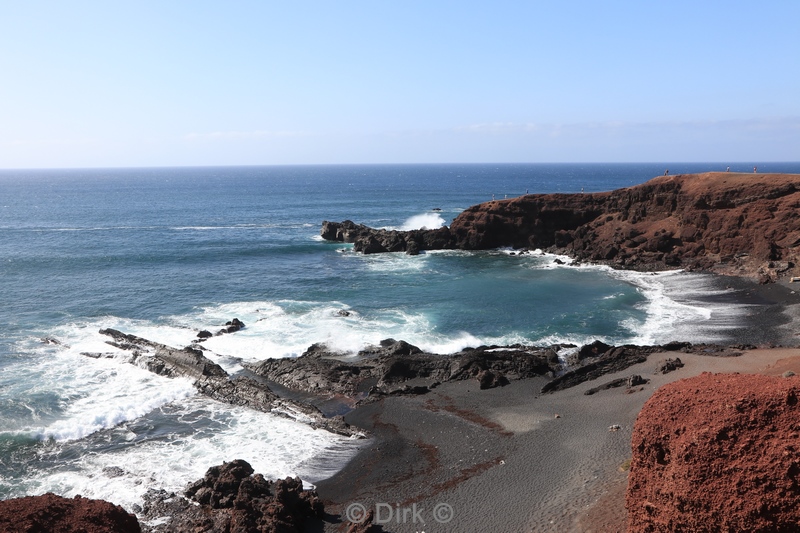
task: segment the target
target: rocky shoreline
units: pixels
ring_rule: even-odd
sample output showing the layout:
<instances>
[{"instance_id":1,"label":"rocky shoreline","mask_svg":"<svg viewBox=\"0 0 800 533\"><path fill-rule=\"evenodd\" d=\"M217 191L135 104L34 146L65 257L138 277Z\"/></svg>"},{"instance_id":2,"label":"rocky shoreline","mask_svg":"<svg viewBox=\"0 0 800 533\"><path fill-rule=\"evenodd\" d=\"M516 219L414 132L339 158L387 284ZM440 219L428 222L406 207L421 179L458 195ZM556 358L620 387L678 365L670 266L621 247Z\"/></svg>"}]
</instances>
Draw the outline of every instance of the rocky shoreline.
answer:
<instances>
[{"instance_id":1,"label":"rocky shoreline","mask_svg":"<svg viewBox=\"0 0 800 533\"><path fill-rule=\"evenodd\" d=\"M313 344L298 358L266 359L256 363L241 363L246 369L233 377L211 359L201 340L208 337L200 330L197 341L181 349L112 329L99 331L109 338L106 343L129 354L128 362L167 377L190 377L197 391L215 400L284 416L325 431L354 438L375 438L373 424L348 423L347 419L362 420L361 410L390 398L424 397L446 384L468 383L477 391L501 388L516 382L532 380L541 384L540 395L561 391L644 362L654 353L675 353L675 358L659 363L659 372L666 373L680 366L679 354L734 357L753 346L694 345L686 342L657 346L612 346L599 341L580 347L573 345L533 346L480 346L445 355L427 353L403 340L387 339L354 355L333 352L323 344ZM144 531L163 532L210 526L210 531L273 531L279 521L285 531L302 531L305 518L328 524L347 522L338 512L326 514L320 497L313 491L303 491L300 479L268 482L238 461L210 469L207 477L235 477L235 481L200 481L190 486L183 496L156 490L147 493L144 506L135 510ZM630 389L648 382L646 378L635 374L601 385L586 395L617 387ZM308 499L314 504L285 516L277 511L273 499L285 504L287 500ZM36 500L0 502L0 521L7 505L36 509ZM96 507L93 501L79 498L64 505ZM336 414L325 414L319 407L336 402ZM233 333L246 327L239 319L231 320L236 327L220 334ZM352 524L352 531L369 531L369 523ZM112 353L84 353L88 358L111 357ZM242 511L248 498L258 510ZM205 496L216 490L228 491L228 496ZM267 520L264 508L275 512Z\"/></svg>"},{"instance_id":2,"label":"rocky shoreline","mask_svg":"<svg viewBox=\"0 0 800 533\"><path fill-rule=\"evenodd\" d=\"M340 531L406 531L405 527L371 525L373 514L349 524L346 503L364 501L372 507L391 497L397 505L430 504L445 496L462 503L460 523L478 523L490 529L494 520L473 517L468 502L477 488L465 488L467 500L457 492L479 478L503 495L501 467L539 452L566 470L544 475L553 486L550 505L565 505L557 491L576 490L575 480L566 475L571 455L557 441L575 437L553 426L549 444L530 439L533 428L550 427L548 420L592 415L629 442L631 425L614 421L614 394L625 394L625 405L640 406L620 418L635 416L642 404L634 393L651 391L684 371L684 364L726 368L736 365L702 361L734 359L757 348L746 343L727 346L675 342L660 346L611 346L598 341L584 346L480 346L445 355L427 353L402 340L387 339L356 354L336 353L323 344L313 344L297 359L269 359L244 365L244 371L231 376L211 359L202 341L214 335L234 334L247 326L234 318L215 332L200 330L191 346L176 348L112 329L101 330L111 345L129 354L128 362L167 377L191 377L198 392L215 400L283 416L338 435L366 439L372 444L338 475L319 484L317 492L304 489L300 479L268 482L240 459L211 468L204 479L191 484L183 495L150 491L142 508L136 510L143 531ZM347 221L322 223L323 238L352 244L362 253L403 252L411 255L434 249L478 250L508 246L522 250L539 249L620 268L651 270L682 268L737 276L762 283L788 281L796 274L800 240L800 176L713 173L687 176L665 176L635 187L605 193L562 195L532 195L480 204L460 214L449 227L405 232L373 229ZM0 526L36 510L36 498L0 502ZM129 531L95 521L95 529L80 525L82 531ZM545 523L519 510L518 524ZM66 505L95 509L92 501L78 498ZM601 411L593 411L580 403L589 401ZM84 353L89 357L108 357L107 353ZM617 438L613 443L617 456L621 448ZM597 436L582 436L584 444Z\"/></svg>"},{"instance_id":3,"label":"rocky shoreline","mask_svg":"<svg viewBox=\"0 0 800 533\"><path fill-rule=\"evenodd\" d=\"M245 369L240 375L229 375L206 355L207 350L202 344L203 332L198 332L198 342L179 349L112 329L99 331L110 339L106 343L130 354L129 362L166 377L191 377L197 390L211 399L291 418L321 430L356 438L386 439L386 434L372 423L359 424L371 406L392 398L422 398L445 385L466 383L477 391L506 387L516 382L529 381L540 383L539 395L562 391L647 361L652 354L676 354L658 363L656 373L667 373L683 366L678 355L691 354L732 358L753 347L745 345L725 346L677 342L662 346L612 346L598 341L579 347L574 345L532 346L481 346L446 355L426 353L407 342L387 339L354 355L332 352L323 344L313 344L298 358L266 359L256 363L242 363ZM316 491L306 491L298 478L271 482L254 473L247 463L239 460L211 468L205 478L190 485L183 495L152 490L145 495L145 505L134 510L140 521L142 531L163 532L194 530L241 532L260 531L304 531L306 519L324 528L349 522L340 509L326 513L324 503ZM631 391L650 381L636 373L585 391L586 396L618 387ZM347 524L349 531L381 531L367 521ZM339 414L325 415L318 406L337 402ZM35 507L35 500L9 500L9 505ZM92 500L78 499L68 504L77 507ZM85 353L86 357L105 357L111 354ZM236 319L230 321L239 325L231 334L246 326ZM0 502L0 521L5 512Z\"/></svg>"}]
</instances>

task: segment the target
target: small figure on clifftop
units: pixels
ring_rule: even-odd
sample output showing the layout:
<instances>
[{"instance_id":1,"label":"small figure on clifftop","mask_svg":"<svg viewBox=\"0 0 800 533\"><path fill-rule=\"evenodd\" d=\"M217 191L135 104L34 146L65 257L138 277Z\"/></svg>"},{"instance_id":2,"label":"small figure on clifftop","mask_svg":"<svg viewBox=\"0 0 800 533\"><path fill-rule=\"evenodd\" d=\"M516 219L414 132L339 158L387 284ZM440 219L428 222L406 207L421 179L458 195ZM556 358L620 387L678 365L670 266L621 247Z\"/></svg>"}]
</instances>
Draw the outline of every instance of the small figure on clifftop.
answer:
<instances>
[{"instance_id":1,"label":"small figure on clifftop","mask_svg":"<svg viewBox=\"0 0 800 533\"><path fill-rule=\"evenodd\" d=\"M667 168L664 173L664 177L665 176L669 174L669 170Z\"/></svg>"},{"instance_id":2,"label":"small figure on clifftop","mask_svg":"<svg viewBox=\"0 0 800 533\"><path fill-rule=\"evenodd\" d=\"M726 172L730 172L730 167L728 166L726 170Z\"/></svg>"},{"instance_id":3,"label":"small figure on clifftop","mask_svg":"<svg viewBox=\"0 0 800 533\"><path fill-rule=\"evenodd\" d=\"M755 173L757 173L757 168L755 165L753 171Z\"/></svg>"}]
</instances>

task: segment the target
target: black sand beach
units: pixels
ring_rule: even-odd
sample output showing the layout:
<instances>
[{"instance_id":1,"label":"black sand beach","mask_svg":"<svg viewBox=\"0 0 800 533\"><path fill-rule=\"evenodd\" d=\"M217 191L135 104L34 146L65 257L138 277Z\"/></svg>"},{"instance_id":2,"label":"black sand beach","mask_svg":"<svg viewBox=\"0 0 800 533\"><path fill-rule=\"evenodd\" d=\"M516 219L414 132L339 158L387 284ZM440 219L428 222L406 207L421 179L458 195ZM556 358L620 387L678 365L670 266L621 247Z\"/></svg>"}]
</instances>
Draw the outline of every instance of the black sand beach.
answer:
<instances>
[{"instance_id":1,"label":"black sand beach","mask_svg":"<svg viewBox=\"0 0 800 533\"><path fill-rule=\"evenodd\" d=\"M798 338L794 333L800 296L791 284L755 285L737 278L718 278L719 283L735 287L736 302L750 304L746 323L734 333L735 343L750 343L760 346L735 357L719 357L671 352L651 355L646 362L566 390L541 395L545 377L513 382L507 386L481 391L473 381L444 384L425 395L386 398L379 402L359 407L346 416L348 422L372 431L373 436L360 453L338 474L318 484L318 491L330 514L371 508L385 532L491 531L504 532L539 531L624 531L626 522L624 500L632 425L643 404L660 385L704 372L761 372L773 368L800 370ZM604 390L589 396L584 391L607 382L637 374L651 381L645 385ZM668 374L653 374L660 360L679 356L686 366ZM346 531L346 523L327 523L324 531Z\"/></svg>"}]
</instances>

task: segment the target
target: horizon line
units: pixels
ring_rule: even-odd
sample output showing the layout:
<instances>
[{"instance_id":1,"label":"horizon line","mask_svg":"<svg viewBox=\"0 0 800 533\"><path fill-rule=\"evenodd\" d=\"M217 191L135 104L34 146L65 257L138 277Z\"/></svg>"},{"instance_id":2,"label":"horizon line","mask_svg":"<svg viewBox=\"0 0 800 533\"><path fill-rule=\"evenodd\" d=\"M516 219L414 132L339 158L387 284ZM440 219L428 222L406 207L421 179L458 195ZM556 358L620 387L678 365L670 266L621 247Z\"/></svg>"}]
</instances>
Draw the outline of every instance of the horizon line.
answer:
<instances>
[{"instance_id":1,"label":"horizon line","mask_svg":"<svg viewBox=\"0 0 800 533\"><path fill-rule=\"evenodd\" d=\"M296 167L334 167L357 166L365 167L372 166L457 166L516 165L661 165L721 165L725 166L738 165L800 164L800 160L795 161L787 160L779 160L769 161L760 161L636 161L587 161L575 162L561 161L539 162L425 162L403 163L394 162L386 163L276 163L254 164L220 164L198 165L152 165L130 166L85 166L63 167L14 167L0 168L0 172L15 171L96 170L178 169L235 168Z\"/></svg>"}]
</instances>

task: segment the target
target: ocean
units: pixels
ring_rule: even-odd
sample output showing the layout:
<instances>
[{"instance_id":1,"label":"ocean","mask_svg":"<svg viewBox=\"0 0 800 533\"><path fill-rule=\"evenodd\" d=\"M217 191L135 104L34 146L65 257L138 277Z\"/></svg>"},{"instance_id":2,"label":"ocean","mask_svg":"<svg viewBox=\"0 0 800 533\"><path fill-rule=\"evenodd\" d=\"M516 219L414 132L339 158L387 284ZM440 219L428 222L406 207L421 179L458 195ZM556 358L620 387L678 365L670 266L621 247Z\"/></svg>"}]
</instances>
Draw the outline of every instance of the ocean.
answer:
<instances>
[{"instance_id":1,"label":"ocean","mask_svg":"<svg viewBox=\"0 0 800 533\"><path fill-rule=\"evenodd\" d=\"M538 253L518 255L509 250L431 252L412 257L403 254L359 255L347 244L324 242L319 236L322 220L350 220L376 227L408 229L446 225L464 209L480 202L532 193L604 191L639 184L670 169L673 174L725 169L728 164L539 164L311 166L0 171L0 499L47 492L106 499L134 510L148 488L178 491L216 464L241 457L267 477L299 476L312 484L333 474L358 450L358 442L274 416L218 403L196 394L189 380L157 376L128 362L128 354L109 346L98 330L110 327L177 347L188 345L202 328L213 331L235 316L247 325L239 332L210 339L205 343L221 366L234 374L244 361L297 356L313 343L326 342L334 349L352 352L391 336L440 355L483 344L624 343L650 344L679 340L727 342L748 312L748 304L730 305L732 289L707 274L619 272L603 266L558 264L555 256ZM757 163L760 172L800 172L800 164ZM730 165L732 171L752 171L752 165ZM102 352L109 357L91 358L85 352Z\"/></svg>"}]
</instances>

